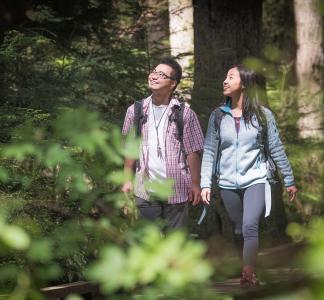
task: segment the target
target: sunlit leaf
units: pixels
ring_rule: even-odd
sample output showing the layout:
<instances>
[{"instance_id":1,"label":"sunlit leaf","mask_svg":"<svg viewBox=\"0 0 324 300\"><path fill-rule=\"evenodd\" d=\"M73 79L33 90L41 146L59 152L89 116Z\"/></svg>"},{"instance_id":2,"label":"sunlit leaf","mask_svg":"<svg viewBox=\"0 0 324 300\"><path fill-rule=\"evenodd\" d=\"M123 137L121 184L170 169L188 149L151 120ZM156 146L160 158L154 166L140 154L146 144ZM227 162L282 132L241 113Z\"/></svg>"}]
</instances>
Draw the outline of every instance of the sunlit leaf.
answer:
<instances>
[{"instance_id":1,"label":"sunlit leaf","mask_svg":"<svg viewBox=\"0 0 324 300\"><path fill-rule=\"evenodd\" d=\"M28 252L28 255L33 261L46 262L50 260L52 258L53 254L52 244L50 240L41 240L37 241L33 241L30 248Z\"/></svg>"},{"instance_id":2,"label":"sunlit leaf","mask_svg":"<svg viewBox=\"0 0 324 300\"><path fill-rule=\"evenodd\" d=\"M174 180L170 179L167 179L163 180L147 180L145 183L145 188L150 191L153 196L163 199L166 199L172 195L173 193Z\"/></svg>"},{"instance_id":3,"label":"sunlit leaf","mask_svg":"<svg viewBox=\"0 0 324 300\"><path fill-rule=\"evenodd\" d=\"M22 250L26 249L29 245L30 243L30 239L23 229L14 225L8 225L1 233L0 231L1 238L8 246L14 249L18 250Z\"/></svg>"}]
</instances>

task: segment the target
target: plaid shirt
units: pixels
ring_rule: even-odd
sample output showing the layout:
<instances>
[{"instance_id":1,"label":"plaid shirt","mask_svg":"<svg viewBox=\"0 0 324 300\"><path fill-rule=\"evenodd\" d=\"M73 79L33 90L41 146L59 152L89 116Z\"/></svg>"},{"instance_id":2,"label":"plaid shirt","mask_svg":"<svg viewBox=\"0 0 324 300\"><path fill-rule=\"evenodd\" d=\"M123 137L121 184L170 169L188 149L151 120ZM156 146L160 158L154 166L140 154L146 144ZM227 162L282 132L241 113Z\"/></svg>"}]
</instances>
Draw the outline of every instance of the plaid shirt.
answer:
<instances>
[{"instance_id":1,"label":"plaid shirt","mask_svg":"<svg viewBox=\"0 0 324 300\"><path fill-rule=\"evenodd\" d=\"M177 139L178 132L176 122L170 118L173 111L171 108L181 103L176 99L172 98L166 112L168 121L164 125L165 155L166 170L167 178L174 179L173 194L168 200L168 203L172 204L186 202L188 199L188 193L192 182L190 172L187 165L186 156L191 153L203 150L204 138L198 119L194 111L184 105L183 124L183 144L184 148L182 152L180 143ZM144 179L147 175L148 159L148 122L145 122L142 127L142 140L139 160L136 165L135 186L135 195L149 201L149 194L144 187ZM125 136L134 125L134 104L128 108L125 118L122 132ZM149 105L151 96L143 100L143 112L148 120Z\"/></svg>"}]
</instances>

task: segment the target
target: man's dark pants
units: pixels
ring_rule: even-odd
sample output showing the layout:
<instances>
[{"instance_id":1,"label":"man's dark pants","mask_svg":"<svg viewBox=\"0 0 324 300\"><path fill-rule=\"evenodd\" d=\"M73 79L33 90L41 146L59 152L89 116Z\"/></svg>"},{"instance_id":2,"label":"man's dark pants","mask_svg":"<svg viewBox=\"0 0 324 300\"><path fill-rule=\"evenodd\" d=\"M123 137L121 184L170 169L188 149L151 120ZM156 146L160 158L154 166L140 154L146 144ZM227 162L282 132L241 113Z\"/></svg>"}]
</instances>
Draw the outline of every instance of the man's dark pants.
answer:
<instances>
[{"instance_id":1,"label":"man's dark pants","mask_svg":"<svg viewBox=\"0 0 324 300\"><path fill-rule=\"evenodd\" d=\"M163 201L152 199L148 201L138 197L136 197L136 205L139 211L140 217L147 220L153 221L157 220L161 220L165 222L164 231L169 231L179 229L184 229L186 225L187 221L188 211L188 206L187 202L182 203L172 204L167 203L167 201Z\"/></svg>"}]
</instances>

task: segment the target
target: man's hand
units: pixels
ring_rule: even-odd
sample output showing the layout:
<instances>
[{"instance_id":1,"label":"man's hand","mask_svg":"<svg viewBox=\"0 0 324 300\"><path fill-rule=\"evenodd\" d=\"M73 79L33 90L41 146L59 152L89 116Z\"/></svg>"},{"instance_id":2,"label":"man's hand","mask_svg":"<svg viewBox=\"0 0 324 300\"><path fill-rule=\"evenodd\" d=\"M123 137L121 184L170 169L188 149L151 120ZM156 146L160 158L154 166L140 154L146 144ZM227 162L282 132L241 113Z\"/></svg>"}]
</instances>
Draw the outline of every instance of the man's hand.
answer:
<instances>
[{"instance_id":1,"label":"man's hand","mask_svg":"<svg viewBox=\"0 0 324 300\"><path fill-rule=\"evenodd\" d=\"M196 184L192 184L191 189L189 191L189 202L192 202L192 205L197 205L201 200L201 191L200 186Z\"/></svg>"},{"instance_id":2,"label":"man's hand","mask_svg":"<svg viewBox=\"0 0 324 300\"><path fill-rule=\"evenodd\" d=\"M133 185L132 181L128 181L124 183L121 190L122 190L122 192L126 193L130 193L133 189Z\"/></svg>"},{"instance_id":3,"label":"man's hand","mask_svg":"<svg viewBox=\"0 0 324 300\"><path fill-rule=\"evenodd\" d=\"M200 178L201 161L200 160L200 152L198 151L188 154L187 159L188 164L191 175L192 185L191 183L191 188L189 192L189 201L192 202L192 205L197 205L201 200Z\"/></svg>"},{"instance_id":4,"label":"man's hand","mask_svg":"<svg viewBox=\"0 0 324 300\"><path fill-rule=\"evenodd\" d=\"M290 202L294 201L295 197L296 197L297 189L295 186L290 186L286 188L287 193L288 191L289 196L289 200Z\"/></svg>"},{"instance_id":5,"label":"man's hand","mask_svg":"<svg viewBox=\"0 0 324 300\"><path fill-rule=\"evenodd\" d=\"M201 196L202 200L203 203L209 205L210 203L211 189L209 188L203 188L201 192Z\"/></svg>"}]
</instances>

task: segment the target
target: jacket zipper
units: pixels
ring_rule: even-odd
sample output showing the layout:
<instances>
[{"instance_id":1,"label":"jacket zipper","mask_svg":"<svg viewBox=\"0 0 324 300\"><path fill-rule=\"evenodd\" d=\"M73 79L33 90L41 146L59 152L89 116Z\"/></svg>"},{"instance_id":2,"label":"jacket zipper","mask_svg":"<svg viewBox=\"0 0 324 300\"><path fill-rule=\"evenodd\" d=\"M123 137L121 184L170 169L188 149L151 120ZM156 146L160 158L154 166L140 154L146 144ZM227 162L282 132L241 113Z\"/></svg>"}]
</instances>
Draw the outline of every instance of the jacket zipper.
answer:
<instances>
[{"instance_id":1,"label":"jacket zipper","mask_svg":"<svg viewBox=\"0 0 324 300\"><path fill-rule=\"evenodd\" d=\"M237 189L239 188L238 181L238 151L239 139L238 134L239 136L239 132L236 131L236 121L234 117L233 116L235 130L236 132L236 152L235 150L236 158L236 182L235 184ZM240 125L241 127L241 124Z\"/></svg>"}]
</instances>

